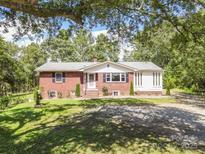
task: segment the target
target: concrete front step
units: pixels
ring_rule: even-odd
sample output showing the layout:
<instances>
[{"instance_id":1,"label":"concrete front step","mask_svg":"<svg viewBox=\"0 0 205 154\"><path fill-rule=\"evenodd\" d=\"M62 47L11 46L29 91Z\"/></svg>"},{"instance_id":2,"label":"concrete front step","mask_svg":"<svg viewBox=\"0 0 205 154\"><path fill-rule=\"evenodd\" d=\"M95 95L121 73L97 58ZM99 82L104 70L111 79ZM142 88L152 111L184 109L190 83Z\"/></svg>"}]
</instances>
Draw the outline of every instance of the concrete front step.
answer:
<instances>
[{"instance_id":1,"label":"concrete front step","mask_svg":"<svg viewBox=\"0 0 205 154\"><path fill-rule=\"evenodd\" d=\"M87 90L85 93L85 97L89 97L87 98L92 97L99 97L99 91L97 90Z\"/></svg>"}]
</instances>

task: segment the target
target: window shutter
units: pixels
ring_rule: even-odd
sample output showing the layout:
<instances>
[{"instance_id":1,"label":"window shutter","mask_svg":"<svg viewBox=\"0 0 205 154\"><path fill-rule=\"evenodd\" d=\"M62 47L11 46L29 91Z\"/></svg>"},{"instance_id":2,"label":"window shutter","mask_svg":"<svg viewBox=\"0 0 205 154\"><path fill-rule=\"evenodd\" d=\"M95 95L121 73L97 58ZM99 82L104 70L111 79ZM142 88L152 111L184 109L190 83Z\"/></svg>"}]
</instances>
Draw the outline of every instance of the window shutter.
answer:
<instances>
[{"instance_id":1,"label":"window shutter","mask_svg":"<svg viewBox=\"0 0 205 154\"><path fill-rule=\"evenodd\" d=\"M96 81L98 81L98 73L96 73Z\"/></svg>"},{"instance_id":2,"label":"window shutter","mask_svg":"<svg viewBox=\"0 0 205 154\"><path fill-rule=\"evenodd\" d=\"M103 77L103 82L106 82L106 74L104 72Z\"/></svg>"},{"instance_id":3,"label":"window shutter","mask_svg":"<svg viewBox=\"0 0 205 154\"><path fill-rule=\"evenodd\" d=\"M52 76L52 82L55 83L55 73L53 71Z\"/></svg>"},{"instance_id":4,"label":"window shutter","mask_svg":"<svg viewBox=\"0 0 205 154\"><path fill-rule=\"evenodd\" d=\"M128 73L126 73L126 82L129 82L128 75Z\"/></svg>"},{"instance_id":5,"label":"window shutter","mask_svg":"<svg viewBox=\"0 0 205 154\"><path fill-rule=\"evenodd\" d=\"M65 83L65 72L63 72L62 75L63 79L62 77L63 83Z\"/></svg>"},{"instance_id":6,"label":"window shutter","mask_svg":"<svg viewBox=\"0 0 205 154\"><path fill-rule=\"evenodd\" d=\"M86 84L88 81L87 77L88 79L87 75L88 76L86 72L85 74L85 80Z\"/></svg>"}]
</instances>

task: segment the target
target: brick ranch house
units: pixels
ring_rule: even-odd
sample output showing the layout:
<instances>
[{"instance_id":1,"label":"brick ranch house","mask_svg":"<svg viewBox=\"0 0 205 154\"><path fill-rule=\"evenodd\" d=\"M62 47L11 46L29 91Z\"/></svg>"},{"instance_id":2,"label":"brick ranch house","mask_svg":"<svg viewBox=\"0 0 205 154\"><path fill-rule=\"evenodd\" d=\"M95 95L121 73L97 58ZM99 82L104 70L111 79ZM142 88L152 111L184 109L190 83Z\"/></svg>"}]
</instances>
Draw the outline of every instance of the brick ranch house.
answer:
<instances>
[{"instance_id":1,"label":"brick ranch house","mask_svg":"<svg viewBox=\"0 0 205 154\"><path fill-rule=\"evenodd\" d=\"M63 62L56 63L50 62L44 64L36 69L38 73L39 77L39 88L40 86L42 96L44 99L60 97L70 97L75 96L76 85L80 83L80 91L81 97L96 97L103 96L103 87L107 87L109 96L128 96L130 92L130 86L132 81L133 83L134 91L136 95L162 95L162 81L163 69L159 67L151 62L113 62L107 61L105 62L73 62L61 63Z\"/></svg>"}]
</instances>

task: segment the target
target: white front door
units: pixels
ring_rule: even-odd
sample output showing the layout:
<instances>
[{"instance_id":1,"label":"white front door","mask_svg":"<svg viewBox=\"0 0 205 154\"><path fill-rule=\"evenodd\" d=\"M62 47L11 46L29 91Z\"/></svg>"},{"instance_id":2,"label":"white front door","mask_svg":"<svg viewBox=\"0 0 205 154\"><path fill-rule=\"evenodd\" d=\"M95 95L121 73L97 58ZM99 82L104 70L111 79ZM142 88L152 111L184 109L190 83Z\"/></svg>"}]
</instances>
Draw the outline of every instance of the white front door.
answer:
<instances>
[{"instance_id":1,"label":"white front door","mask_svg":"<svg viewBox=\"0 0 205 154\"><path fill-rule=\"evenodd\" d=\"M96 87L95 77L95 73L89 73L87 79L88 77L88 80L87 85L89 89L95 89Z\"/></svg>"}]
</instances>

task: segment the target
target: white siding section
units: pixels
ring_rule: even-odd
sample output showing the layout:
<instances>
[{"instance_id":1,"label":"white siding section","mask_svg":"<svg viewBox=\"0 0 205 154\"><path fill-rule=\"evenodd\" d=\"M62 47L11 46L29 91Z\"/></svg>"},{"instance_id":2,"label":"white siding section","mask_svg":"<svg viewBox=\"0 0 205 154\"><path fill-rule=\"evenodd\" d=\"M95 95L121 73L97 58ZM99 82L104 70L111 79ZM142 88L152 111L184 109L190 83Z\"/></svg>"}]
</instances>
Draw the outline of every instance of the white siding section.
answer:
<instances>
[{"instance_id":1,"label":"white siding section","mask_svg":"<svg viewBox=\"0 0 205 154\"><path fill-rule=\"evenodd\" d=\"M137 75L136 76L137 72L135 72L135 79L134 81L135 85L134 89L135 87L135 91L162 91L162 72L158 72L160 73L160 86L154 86L153 83L153 71L148 71L144 72L139 72L142 73L142 85L140 86L137 85L137 80L138 82Z\"/></svg>"},{"instance_id":2,"label":"white siding section","mask_svg":"<svg viewBox=\"0 0 205 154\"><path fill-rule=\"evenodd\" d=\"M108 63L109 64L105 64L91 68L86 70L85 72L100 73L112 73L119 72L117 73L128 72L132 72L132 70L116 65Z\"/></svg>"}]
</instances>

